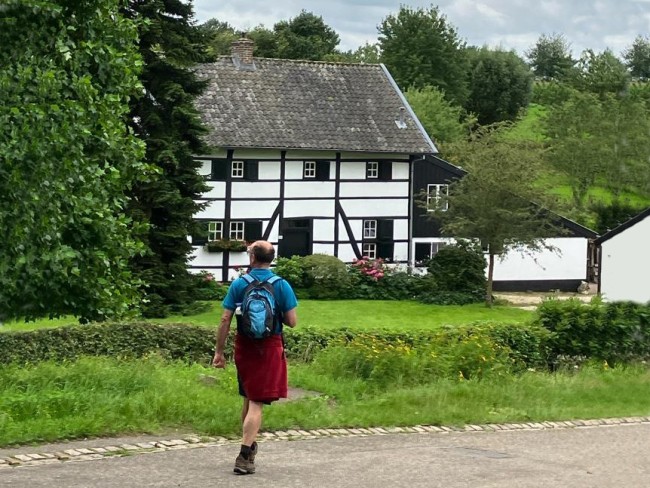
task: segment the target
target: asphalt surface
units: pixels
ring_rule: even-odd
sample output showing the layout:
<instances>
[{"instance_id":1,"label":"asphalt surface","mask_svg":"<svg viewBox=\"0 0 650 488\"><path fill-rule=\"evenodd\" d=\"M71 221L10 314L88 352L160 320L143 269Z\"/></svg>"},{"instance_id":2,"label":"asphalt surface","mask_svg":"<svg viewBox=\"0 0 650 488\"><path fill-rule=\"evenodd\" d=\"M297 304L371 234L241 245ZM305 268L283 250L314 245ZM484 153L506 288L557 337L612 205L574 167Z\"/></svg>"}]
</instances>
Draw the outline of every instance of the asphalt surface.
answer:
<instances>
[{"instance_id":1,"label":"asphalt surface","mask_svg":"<svg viewBox=\"0 0 650 488\"><path fill-rule=\"evenodd\" d=\"M327 438L310 440L261 442L254 475L238 476L231 472L239 448L234 444L105 458L91 461L70 461L0 470L0 487L57 488L140 488L145 487L188 488L262 486L267 487L334 487L338 488L425 487L461 487L484 488L490 487L629 488L650 488L650 423L637 424L541 430L488 432L466 432L376 435Z\"/></svg>"}]
</instances>

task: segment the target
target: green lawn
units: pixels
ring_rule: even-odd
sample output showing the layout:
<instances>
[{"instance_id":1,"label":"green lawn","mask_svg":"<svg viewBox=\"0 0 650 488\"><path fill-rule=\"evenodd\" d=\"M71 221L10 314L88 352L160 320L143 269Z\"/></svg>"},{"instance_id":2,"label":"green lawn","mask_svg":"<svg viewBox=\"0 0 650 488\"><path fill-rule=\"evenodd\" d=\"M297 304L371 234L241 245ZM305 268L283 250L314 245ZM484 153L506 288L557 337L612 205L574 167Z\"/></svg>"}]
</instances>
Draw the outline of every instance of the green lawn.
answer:
<instances>
[{"instance_id":1,"label":"green lawn","mask_svg":"<svg viewBox=\"0 0 650 488\"><path fill-rule=\"evenodd\" d=\"M497 321L513 323L523 323L531 318L532 312L508 306L496 306L490 309L481 304L458 306L444 306L423 304L415 301L365 301L361 300L331 301L301 300L298 308L299 326L313 326L319 328L330 328L349 327L361 329L371 329L384 328L394 330L404 330L416 328L433 328L445 325L460 325L480 321ZM192 316L172 316L165 319L151 320L158 323L184 323L212 327L217 326L221 312L220 303L213 303L208 312ZM5 331L23 331L51 327L57 327L76 323L73 317L52 320L45 319L27 323L13 322L4 324L0 330Z\"/></svg>"}]
</instances>

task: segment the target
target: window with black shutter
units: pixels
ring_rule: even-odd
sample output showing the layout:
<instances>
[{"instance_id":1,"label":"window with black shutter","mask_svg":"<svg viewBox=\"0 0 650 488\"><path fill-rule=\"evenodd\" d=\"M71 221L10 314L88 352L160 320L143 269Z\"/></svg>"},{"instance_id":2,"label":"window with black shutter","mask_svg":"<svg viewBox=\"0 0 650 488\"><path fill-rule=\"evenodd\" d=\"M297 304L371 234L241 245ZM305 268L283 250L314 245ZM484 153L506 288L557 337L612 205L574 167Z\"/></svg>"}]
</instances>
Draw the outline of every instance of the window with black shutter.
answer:
<instances>
[{"instance_id":1,"label":"window with black shutter","mask_svg":"<svg viewBox=\"0 0 650 488\"><path fill-rule=\"evenodd\" d=\"M330 179L330 161L325 161L321 160L316 162L316 180L321 181L326 181Z\"/></svg>"},{"instance_id":2,"label":"window with black shutter","mask_svg":"<svg viewBox=\"0 0 650 488\"><path fill-rule=\"evenodd\" d=\"M192 245L199 246L205 245L208 241L209 225L209 221L199 221L195 226L194 231L191 237L191 241Z\"/></svg>"},{"instance_id":3,"label":"window with black shutter","mask_svg":"<svg viewBox=\"0 0 650 488\"><path fill-rule=\"evenodd\" d=\"M379 171L378 175L380 180L386 181L392 179L392 162L388 161L381 161L379 164Z\"/></svg>"},{"instance_id":4,"label":"window with black shutter","mask_svg":"<svg viewBox=\"0 0 650 488\"><path fill-rule=\"evenodd\" d=\"M263 232L262 225L262 221L245 221L244 226L244 240L250 242L262 239Z\"/></svg>"},{"instance_id":5,"label":"window with black shutter","mask_svg":"<svg viewBox=\"0 0 650 488\"><path fill-rule=\"evenodd\" d=\"M212 159L211 175L210 180L225 181L230 170L230 165L227 159Z\"/></svg>"},{"instance_id":6,"label":"window with black shutter","mask_svg":"<svg viewBox=\"0 0 650 488\"><path fill-rule=\"evenodd\" d=\"M394 249L394 241L393 232L394 224L393 220L387 219L377 220L377 257L384 259L393 259Z\"/></svg>"},{"instance_id":7,"label":"window with black shutter","mask_svg":"<svg viewBox=\"0 0 650 488\"><path fill-rule=\"evenodd\" d=\"M256 160L244 160L244 179L251 181L257 181L259 178L259 171L258 167L260 162Z\"/></svg>"}]
</instances>

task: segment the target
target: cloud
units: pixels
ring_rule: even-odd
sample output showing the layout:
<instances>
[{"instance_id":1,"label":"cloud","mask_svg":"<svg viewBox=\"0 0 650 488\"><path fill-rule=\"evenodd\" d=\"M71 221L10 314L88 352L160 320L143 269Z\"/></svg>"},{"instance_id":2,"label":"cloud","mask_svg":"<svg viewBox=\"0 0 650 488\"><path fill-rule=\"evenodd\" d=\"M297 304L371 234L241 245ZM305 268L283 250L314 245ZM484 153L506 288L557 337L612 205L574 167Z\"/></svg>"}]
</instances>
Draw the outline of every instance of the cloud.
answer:
<instances>
[{"instance_id":1,"label":"cloud","mask_svg":"<svg viewBox=\"0 0 650 488\"><path fill-rule=\"evenodd\" d=\"M460 37L472 45L499 45L506 49L516 49L521 55L543 34L564 34L576 55L588 47L599 52L609 46L616 54L622 47L629 46L637 35L650 32L650 0L598 0L594 1L542 0L436 0L435 4L457 30ZM228 22L239 30L249 29L261 24L271 29L276 22L294 17L303 9L318 15L339 34L341 41L339 48L343 50L354 49L366 42L377 42L377 26L385 17L399 12L399 3L392 0L330 0L326 2L319 0L249 0L245 3L238 0L193 0L196 16L200 22L213 18ZM412 0L405 4L413 8L430 9L432 0Z\"/></svg>"}]
</instances>

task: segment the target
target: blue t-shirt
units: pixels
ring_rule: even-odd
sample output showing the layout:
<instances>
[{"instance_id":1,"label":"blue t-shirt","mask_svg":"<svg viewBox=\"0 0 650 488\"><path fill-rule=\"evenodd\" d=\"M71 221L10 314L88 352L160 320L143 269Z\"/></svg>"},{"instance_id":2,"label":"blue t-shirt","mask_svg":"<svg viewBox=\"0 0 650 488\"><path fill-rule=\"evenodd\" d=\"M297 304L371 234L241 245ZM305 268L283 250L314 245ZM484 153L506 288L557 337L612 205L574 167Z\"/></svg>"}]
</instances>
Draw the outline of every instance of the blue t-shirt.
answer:
<instances>
[{"instance_id":1,"label":"blue t-shirt","mask_svg":"<svg viewBox=\"0 0 650 488\"><path fill-rule=\"evenodd\" d=\"M274 295L278 306L281 312L285 313L295 308L298 304L295 294L289 283L286 280L282 279L277 281L273 284L274 290ZM223 308L235 312L236 304L242 303L245 290L249 283L241 277L239 277L231 283L227 294L222 303ZM263 281L275 275L273 271L267 268L254 268L248 273L254 278L259 281Z\"/></svg>"}]
</instances>

